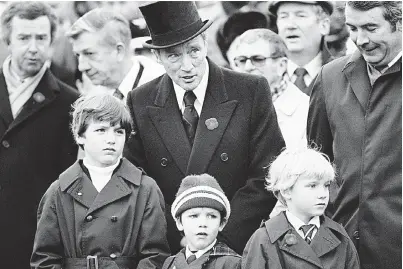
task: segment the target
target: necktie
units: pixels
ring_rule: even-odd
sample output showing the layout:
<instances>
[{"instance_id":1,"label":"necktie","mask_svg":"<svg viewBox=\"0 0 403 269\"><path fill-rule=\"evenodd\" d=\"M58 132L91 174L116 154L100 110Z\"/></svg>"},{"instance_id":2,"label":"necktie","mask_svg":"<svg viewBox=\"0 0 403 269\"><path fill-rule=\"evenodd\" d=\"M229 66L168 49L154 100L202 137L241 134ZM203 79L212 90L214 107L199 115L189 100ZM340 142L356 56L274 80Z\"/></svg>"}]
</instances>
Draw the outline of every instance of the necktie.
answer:
<instances>
[{"instance_id":1,"label":"necktie","mask_svg":"<svg viewBox=\"0 0 403 269\"><path fill-rule=\"evenodd\" d=\"M196 109L195 111L194 103L196 99L196 97L193 91L186 91L184 98L185 108L183 114L183 120L186 132L191 145L193 145L193 141L194 139L199 118Z\"/></svg>"},{"instance_id":2,"label":"necktie","mask_svg":"<svg viewBox=\"0 0 403 269\"><path fill-rule=\"evenodd\" d=\"M309 73L303 68L297 68L294 72L295 76L296 74L296 79L294 83L302 92L306 93L307 89L307 85L306 84L305 85L304 76Z\"/></svg>"},{"instance_id":3,"label":"necktie","mask_svg":"<svg viewBox=\"0 0 403 269\"><path fill-rule=\"evenodd\" d=\"M189 256L186 261L187 261L188 265L189 264L196 260L196 256L197 255L193 254Z\"/></svg>"},{"instance_id":4,"label":"necktie","mask_svg":"<svg viewBox=\"0 0 403 269\"><path fill-rule=\"evenodd\" d=\"M120 90L118 89L117 88L113 94L113 96L119 99L119 100L123 100L124 96Z\"/></svg>"},{"instance_id":5,"label":"necktie","mask_svg":"<svg viewBox=\"0 0 403 269\"><path fill-rule=\"evenodd\" d=\"M313 224L310 224L306 225L302 225L299 229L303 231L305 237L305 241L309 244L310 244L312 240L312 236L314 231L316 227L317 226Z\"/></svg>"}]
</instances>

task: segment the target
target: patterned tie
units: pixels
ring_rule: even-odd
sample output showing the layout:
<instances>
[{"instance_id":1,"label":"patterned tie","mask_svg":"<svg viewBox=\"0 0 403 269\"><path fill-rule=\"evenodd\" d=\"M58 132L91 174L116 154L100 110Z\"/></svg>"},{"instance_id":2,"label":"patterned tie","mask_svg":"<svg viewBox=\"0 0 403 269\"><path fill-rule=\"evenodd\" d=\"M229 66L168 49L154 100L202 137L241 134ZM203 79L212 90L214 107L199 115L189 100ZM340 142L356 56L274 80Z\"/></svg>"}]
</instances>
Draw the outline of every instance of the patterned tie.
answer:
<instances>
[{"instance_id":1,"label":"patterned tie","mask_svg":"<svg viewBox=\"0 0 403 269\"><path fill-rule=\"evenodd\" d=\"M302 225L299 229L303 231L305 237L305 241L309 244L310 244L312 240L312 236L314 231L316 227L317 226L313 224L310 224L306 225Z\"/></svg>"},{"instance_id":2,"label":"patterned tie","mask_svg":"<svg viewBox=\"0 0 403 269\"><path fill-rule=\"evenodd\" d=\"M199 117L196 110L195 111L194 103L196 99L196 97L193 91L186 91L184 98L185 108L183 114L183 120L186 132L191 145L193 145L193 143L195 135Z\"/></svg>"},{"instance_id":3,"label":"patterned tie","mask_svg":"<svg viewBox=\"0 0 403 269\"><path fill-rule=\"evenodd\" d=\"M303 68L297 68L294 72L295 76L296 74L296 79L294 83L302 92L306 93L307 89L307 85L305 84L304 77L307 73L308 74L307 70Z\"/></svg>"},{"instance_id":4,"label":"patterned tie","mask_svg":"<svg viewBox=\"0 0 403 269\"><path fill-rule=\"evenodd\" d=\"M119 89L115 89L115 93L114 91L113 96L119 99L119 100L123 100L124 96L120 90Z\"/></svg>"},{"instance_id":5,"label":"patterned tie","mask_svg":"<svg viewBox=\"0 0 403 269\"><path fill-rule=\"evenodd\" d=\"M189 256L186 261L187 261L188 265L189 264L196 260L196 256L197 255L193 254Z\"/></svg>"}]
</instances>

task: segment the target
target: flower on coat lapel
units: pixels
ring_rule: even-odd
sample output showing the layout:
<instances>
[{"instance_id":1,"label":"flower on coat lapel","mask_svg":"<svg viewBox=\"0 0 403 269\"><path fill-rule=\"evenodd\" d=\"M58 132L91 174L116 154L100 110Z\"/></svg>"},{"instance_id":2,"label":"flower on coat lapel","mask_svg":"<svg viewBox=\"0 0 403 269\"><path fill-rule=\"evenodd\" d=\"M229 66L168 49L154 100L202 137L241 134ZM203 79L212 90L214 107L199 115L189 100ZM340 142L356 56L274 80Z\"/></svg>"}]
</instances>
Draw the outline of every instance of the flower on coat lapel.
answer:
<instances>
[{"instance_id":1,"label":"flower on coat lapel","mask_svg":"<svg viewBox=\"0 0 403 269\"><path fill-rule=\"evenodd\" d=\"M297 243L297 239L295 235L293 234L286 234L285 236L285 240L286 244L290 246L295 244Z\"/></svg>"},{"instance_id":2,"label":"flower on coat lapel","mask_svg":"<svg viewBox=\"0 0 403 269\"><path fill-rule=\"evenodd\" d=\"M39 103L43 102L45 99L45 97L42 93L38 92L34 94L33 97L34 100Z\"/></svg>"},{"instance_id":3,"label":"flower on coat lapel","mask_svg":"<svg viewBox=\"0 0 403 269\"><path fill-rule=\"evenodd\" d=\"M205 121L205 122L207 129L212 130L216 129L219 125L217 119L215 118L210 118Z\"/></svg>"}]
</instances>

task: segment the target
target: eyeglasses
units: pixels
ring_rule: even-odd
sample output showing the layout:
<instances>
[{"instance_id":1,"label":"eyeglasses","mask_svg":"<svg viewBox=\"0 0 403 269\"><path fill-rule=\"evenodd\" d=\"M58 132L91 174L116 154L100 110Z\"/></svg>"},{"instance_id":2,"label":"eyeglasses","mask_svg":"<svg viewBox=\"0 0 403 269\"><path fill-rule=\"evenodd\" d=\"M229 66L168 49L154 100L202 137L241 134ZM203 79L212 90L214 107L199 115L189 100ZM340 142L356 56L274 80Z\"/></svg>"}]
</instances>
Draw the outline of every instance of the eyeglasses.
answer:
<instances>
[{"instance_id":1,"label":"eyeglasses","mask_svg":"<svg viewBox=\"0 0 403 269\"><path fill-rule=\"evenodd\" d=\"M274 58L279 58L278 56L272 57L267 57L256 55L250 57L242 56L241 56L234 58L234 62L237 67L244 67L248 59L249 60L250 60L252 64L256 67L261 67L265 65L266 63L266 59L271 58L276 59Z\"/></svg>"}]
</instances>

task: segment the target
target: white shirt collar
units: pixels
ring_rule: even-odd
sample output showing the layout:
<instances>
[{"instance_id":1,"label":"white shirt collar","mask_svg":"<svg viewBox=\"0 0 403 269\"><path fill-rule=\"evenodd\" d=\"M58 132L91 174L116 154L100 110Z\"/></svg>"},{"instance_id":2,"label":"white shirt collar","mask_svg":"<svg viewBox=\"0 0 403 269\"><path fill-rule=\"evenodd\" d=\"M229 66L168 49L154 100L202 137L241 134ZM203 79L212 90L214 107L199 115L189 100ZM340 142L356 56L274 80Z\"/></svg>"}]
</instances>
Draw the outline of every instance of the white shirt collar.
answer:
<instances>
[{"instance_id":1,"label":"white shirt collar","mask_svg":"<svg viewBox=\"0 0 403 269\"><path fill-rule=\"evenodd\" d=\"M303 233L300 229L301 226L306 225L305 223L296 216L293 214L288 210L286 210L285 213L289 222L294 228L301 236L303 238L304 238L304 234ZM307 223L310 224L314 224L317 228L316 232L315 230L312 237L313 238L320 226L320 218L319 216L315 216Z\"/></svg>"},{"instance_id":2,"label":"white shirt collar","mask_svg":"<svg viewBox=\"0 0 403 269\"><path fill-rule=\"evenodd\" d=\"M319 72L323 64L322 61L322 52L320 51L310 62L303 66L303 68L305 68L308 73L309 74L304 77L305 85L309 85ZM299 66L289 59L288 60L287 71L292 81L295 81L295 77L294 73L295 71Z\"/></svg>"},{"instance_id":3,"label":"white shirt collar","mask_svg":"<svg viewBox=\"0 0 403 269\"><path fill-rule=\"evenodd\" d=\"M125 99L126 99L128 92L132 90L133 86L138 74L140 68L140 64L137 60L133 59L132 60L132 66L131 68L124 78L120 84L118 88L121 93L123 94Z\"/></svg>"},{"instance_id":4,"label":"white shirt collar","mask_svg":"<svg viewBox=\"0 0 403 269\"><path fill-rule=\"evenodd\" d=\"M213 244L211 244L205 248L194 253L191 252L188 246L186 246L185 254L186 258L186 259L193 254L196 256L196 260L197 259L207 252L208 251L215 245L217 240L216 239L211 243Z\"/></svg>"},{"instance_id":5,"label":"white shirt collar","mask_svg":"<svg viewBox=\"0 0 403 269\"><path fill-rule=\"evenodd\" d=\"M201 113L201 112L207 88L208 83L209 71L209 66L207 60L205 60L206 68L205 72L199 84L193 91L196 96L195 104L194 105L197 112L200 117ZM183 113L185 105L184 104L183 99L185 92L185 90L183 89L172 80L177 100L180 110Z\"/></svg>"},{"instance_id":6,"label":"white shirt collar","mask_svg":"<svg viewBox=\"0 0 403 269\"><path fill-rule=\"evenodd\" d=\"M386 67L383 71L382 69L382 73L386 72L386 70L393 66L402 56L402 51L400 51L394 59L388 64L387 69Z\"/></svg>"}]
</instances>

